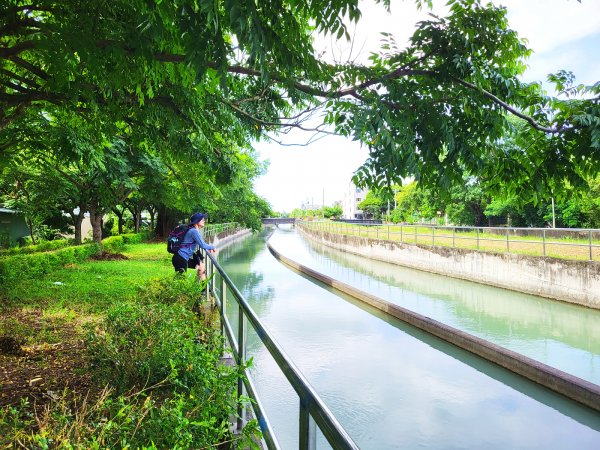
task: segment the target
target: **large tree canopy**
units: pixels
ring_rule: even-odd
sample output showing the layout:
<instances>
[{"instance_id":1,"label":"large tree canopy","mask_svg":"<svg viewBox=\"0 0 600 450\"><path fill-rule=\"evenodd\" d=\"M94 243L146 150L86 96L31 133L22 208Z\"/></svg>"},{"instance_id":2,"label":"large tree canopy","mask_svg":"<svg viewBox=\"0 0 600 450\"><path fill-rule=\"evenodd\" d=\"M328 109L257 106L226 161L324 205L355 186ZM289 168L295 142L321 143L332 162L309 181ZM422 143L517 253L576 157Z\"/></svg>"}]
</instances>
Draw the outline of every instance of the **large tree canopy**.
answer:
<instances>
[{"instance_id":1,"label":"large tree canopy","mask_svg":"<svg viewBox=\"0 0 600 450\"><path fill-rule=\"evenodd\" d=\"M571 74L565 71L551 77L562 94L557 99L546 95L538 84L524 84L519 78L530 51L508 24L504 8L474 0L451 0L448 17L434 17L418 24L408 47L400 50L389 36L380 53L372 55L369 65L324 63L315 54L312 43L314 30L344 37L347 21L360 20L358 0L218 0L214 1L80 0L6 0L0 10L0 150L4 158L18 153L41 120L69 112L94 124L107 142L119 137L132 151L162 156L173 172L182 171L190 159L202 160L204 168L230 179L237 151L269 132L303 126L304 112L325 107L324 123L369 147L369 160L357 171L356 180L374 187L387 185L412 175L422 184L447 189L463 181L465 174L477 177L486 188L501 189L522 197L559 196L565 186L579 186L598 169L600 157L600 85L577 87ZM75 147L61 147L72 159Z\"/></svg>"}]
</instances>

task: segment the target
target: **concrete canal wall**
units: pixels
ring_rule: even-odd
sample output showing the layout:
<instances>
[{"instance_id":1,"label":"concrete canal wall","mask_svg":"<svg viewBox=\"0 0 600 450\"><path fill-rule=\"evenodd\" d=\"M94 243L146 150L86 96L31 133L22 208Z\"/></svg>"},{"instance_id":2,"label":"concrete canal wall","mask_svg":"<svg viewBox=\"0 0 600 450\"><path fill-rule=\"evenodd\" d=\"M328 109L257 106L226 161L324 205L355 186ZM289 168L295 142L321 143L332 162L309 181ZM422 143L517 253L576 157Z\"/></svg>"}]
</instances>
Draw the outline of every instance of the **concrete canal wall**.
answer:
<instances>
[{"instance_id":1,"label":"concrete canal wall","mask_svg":"<svg viewBox=\"0 0 600 450\"><path fill-rule=\"evenodd\" d=\"M485 340L392 303L323 274L319 273L284 256L268 244L269 249L273 256L287 265L295 269L359 300L387 314L485 359L547 388L574 400L595 410L600 412L600 386L577 377Z\"/></svg>"},{"instance_id":2,"label":"concrete canal wall","mask_svg":"<svg viewBox=\"0 0 600 450\"><path fill-rule=\"evenodd\" d=\"M297 225L298 229L306 236L312 240L336 249L373 259L392 263L421 270L540 296L581 305L600 310L600 262L565 260L547 257L534 257L522 255L480 252L467 249L409 244L377 239L343 235L307 228Z\"/></svg>"}]
</instances>

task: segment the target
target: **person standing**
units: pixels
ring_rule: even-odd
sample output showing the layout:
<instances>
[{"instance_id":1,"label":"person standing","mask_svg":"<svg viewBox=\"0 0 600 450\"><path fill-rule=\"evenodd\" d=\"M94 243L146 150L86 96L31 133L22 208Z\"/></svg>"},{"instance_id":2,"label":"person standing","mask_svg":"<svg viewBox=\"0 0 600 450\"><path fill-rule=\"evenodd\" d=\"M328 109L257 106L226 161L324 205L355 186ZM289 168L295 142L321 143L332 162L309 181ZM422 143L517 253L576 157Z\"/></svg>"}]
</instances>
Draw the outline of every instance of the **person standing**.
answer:
<instances>
[{"instance_id":1,"label":"person standing","mask_svg":"<svg viewBox=\"0 0 600 450\"><path fill-rule=\"evenodd\" d=\"M206 277L205 265L200 249L203 249L213 254L217 253L215 247L205 242L199 230L204 227L207 214L201 213L194 213L190 218L188 226L190 227L184 237L178 252L173 255L172 259L172 263L176 272L183 273L189 268L197 269L197 278L203 281Z\"/></svg>"}]
</instances>

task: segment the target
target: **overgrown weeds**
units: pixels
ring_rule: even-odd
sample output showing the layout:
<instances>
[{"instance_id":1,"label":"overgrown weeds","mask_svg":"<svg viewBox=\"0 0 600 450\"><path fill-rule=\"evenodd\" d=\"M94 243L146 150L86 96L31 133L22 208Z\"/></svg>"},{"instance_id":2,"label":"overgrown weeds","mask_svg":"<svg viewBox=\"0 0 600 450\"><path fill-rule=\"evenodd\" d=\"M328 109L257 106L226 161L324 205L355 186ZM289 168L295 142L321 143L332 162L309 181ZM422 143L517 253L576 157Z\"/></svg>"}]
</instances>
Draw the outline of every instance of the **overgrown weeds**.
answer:
<instances>
[{"instance_id":1,"label":"overgrown weeds","mask_svg":"<svg viewBox=\"0 0 600 450\"><path fill-rule=\"evenodd\" d=\"M220 362L223 346L222 336L207 317L198 314L206 285L194 282L194 274L175 278L162 245L136 244L127 261L86 261L67 266L48 275L25 279L25 290L17 294L36 312L34 317L23 308L6 309L0 327L14 338L19 347L56 341L60 343L44 354L45 361L6 353L0 361L4 364L27 359L23 367L24 374L12 376L23 380L21 398L0 409L0 448L22 447L37 448L255 448L260 431L255 421L248 423L242 433L234 436L230 428L230 420L235 417L239 402L246 403L250 400L236 397L236 383L243 375L242 368L228 367ZM60 367L70 355L72 364L79 364L79 373L86 375L85 391L73 392L74 384L64 383L65 389L57 390L58 384L54 384L51 391L39 384L34 397L27 394L29 375L34 370L42 371L53 363L52 358L62 358ZM69 353L65 342L57 333L60 329L76 331L77 357ZM71 369L55 373L75 374ZM47 402L42 405L36 402L42 398Z\"/></svg>"}]
</instances>

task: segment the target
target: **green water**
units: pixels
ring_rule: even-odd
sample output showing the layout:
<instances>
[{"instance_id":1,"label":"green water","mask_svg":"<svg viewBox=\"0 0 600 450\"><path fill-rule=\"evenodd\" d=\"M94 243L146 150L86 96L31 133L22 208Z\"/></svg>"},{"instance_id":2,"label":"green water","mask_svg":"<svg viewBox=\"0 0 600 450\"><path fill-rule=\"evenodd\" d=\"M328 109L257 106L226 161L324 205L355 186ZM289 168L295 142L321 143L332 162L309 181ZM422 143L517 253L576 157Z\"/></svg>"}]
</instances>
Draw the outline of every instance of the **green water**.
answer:
<instances>
[{"instance_id":1,"label":"green water","mask_svg":"<svg viewBox=\"0 0 600 450\"><path fill-rule=\"evenodd\" d=\"M266 248L264 236L254 236L223 249L219 255L219 261L270 332L312 385L361 449L595 449L600 448L600 415L459 349L381 314L292 271L273 258ZM586 343L586 325L594 333L594 320L575 326L580 313L570 313L564 318L552 307L552 318L545 317L546 323L562 322L560 326L546 326L550 339L538 333L543 330L534 307L525 308L512 292L503 298L505 291L488 287L478 294L479 285L413 271L398 276L393 269L374 266L369 262L310 245L292 231L278 230L272 237L272 244L286 256L365 290L379 286L381 297L386 290L404 306L421 312L458 328L469 326L481 333L511 341L520 341L523 348L545 348L537 341L556 340L564 334L564 356L572 349L589 353L592 367L598 360L597 341L591 335ZM248 352L254 359L253 378L279 442L286 449L297 449L298 398L254 333L248 332ZM228 316L233 324L237 324L236 309L229 305ZM573 355L574 367L586 366ZM318 448L329 448L320 437ZM548 302L526 295L533 302ZM512 311L523 306L520 316ZM487 303L504 305L494 308Z\"/></svg>"}]
</instances>

